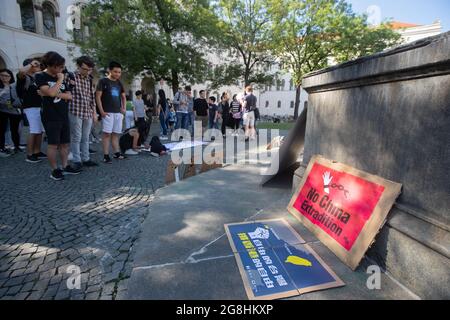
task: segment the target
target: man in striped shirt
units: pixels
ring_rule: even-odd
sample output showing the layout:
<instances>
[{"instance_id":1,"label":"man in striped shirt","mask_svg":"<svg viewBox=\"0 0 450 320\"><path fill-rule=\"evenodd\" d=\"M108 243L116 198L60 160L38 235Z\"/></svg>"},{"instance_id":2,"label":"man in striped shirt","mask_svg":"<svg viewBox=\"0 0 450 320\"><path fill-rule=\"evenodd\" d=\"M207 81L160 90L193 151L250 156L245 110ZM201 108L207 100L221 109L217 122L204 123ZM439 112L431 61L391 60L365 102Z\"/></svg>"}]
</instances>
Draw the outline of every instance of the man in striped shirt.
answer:
<instances>
[{"instance_id":1,"label":"man in striped shirt","mask_svg":"<svg viewBox=\"0 0 450 320\"><path fill-rule=\"evenodd\" d=\"M73 158L74 167L79 169L83 166L90 167L97 166L98 164L90 160L89 145L89 137L93 123L97 123L97 116L95 100L95 95L91 73L95 65L92 59L86 56L82 56L76 60L78 70L74 73L75 81L74 89L72 91L73 98L69 106L69 116L71 132L71 140L70 147Z\"/></svg>"}]
</instances>

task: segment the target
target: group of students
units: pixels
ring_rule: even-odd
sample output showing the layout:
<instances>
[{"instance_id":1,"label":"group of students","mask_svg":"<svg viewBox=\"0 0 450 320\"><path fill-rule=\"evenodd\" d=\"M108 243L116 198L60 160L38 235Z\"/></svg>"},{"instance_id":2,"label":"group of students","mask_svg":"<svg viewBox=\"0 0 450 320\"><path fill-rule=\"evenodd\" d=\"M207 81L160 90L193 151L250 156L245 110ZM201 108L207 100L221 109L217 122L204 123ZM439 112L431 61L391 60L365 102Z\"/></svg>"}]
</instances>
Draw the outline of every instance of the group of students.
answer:
<instances>
[{"instance_id":1,"label":"group of students","mask_svg":"<svg viewBox=\"0 0 450 320\"><path fill-rule=\"evenodd\" d=\"M235 94L230 102L227 92L222 94L221 101L217 104L214 96L206 100L206 92L202 90L199 98L193 100L191 86L186 86L184 91L180 90L176 93L172 103L167 99L164 91L159 89L156 115L160 120L161 136L152 138L150 144L145 144L150 131L151 119L148 115L149 107L143 97L142 91L135 92L135 99L128 102L124 87L120 80L123 66L116 62L111 62L108 67L108 74L94 86L92 74L95 64L89 56L81 56L76 60L77 70L72 73L65 68L65 59L56 52L46 52L44 57L25 60L17 75L17 84L12 72L6 69L0 70L0 156L6 157L12 154L5 147L5 134L9 123L15 153L21 152L19 128L23 119L29 127L26 161L32 163L40 162L47 157L51 168L50 177L55 180L63 180L65 175L81 173L83 167L93 167L99 164L90 159L89 139L93 126L101 120L102 128L103 163L111 164L110 146L113 151L112 158L120 160L129 155L139 154L142 146L157 157L168 152L160 140L168 140L168 133L178 129L190 130L192 137L194 132L194 121L201 121L203 129L210 128L219 129L219 122L224 138L227 126L233 128L233 136L237 135L242 122L245 129L245 140L255 139L256 99L251 86L246 87L245 94ZM47 154L41 151L44 130L48 141ZM131 127L131 121L126 121L126 129L123 133L124 116L128 113L136 123ZM72 155L72 165L68 161L69 150ZM62 167L57 166L59 155Z\"/></svg>"},{"instance_id":2,"label":"group of students","mask_svg":"<svg viewBox=\"0 0 450 320\"><path fill-rule=\"evenodd\" d=\"M10 156L11 152L5 148L5 134L9 123L15 152L20 152L19 123L25 119L29 127L26 161L32 163L40 162L47 157L51 168L50 179L63 180L65 175L80 174L83 167L93 167L99 164L90 159L89 142L92 126L101 119L102 129L103 163L111 164L110 145L113 151L112 158L124 160L127 149L135 149L143 143L148 136L150 125L148 121L140 119L136 126L123 133L122 128L126 104L125 90L120 80L122 71L121 65L115 61L109 64L107 77L100 79L94 88L92 73L95 64L91 58L83 56L76 60L77 70L71 74L65 67L65 59L56 52L48 52L41 58L29 59L25 60L17 75L17 84L12 72L6 69L0 70L0 152L3 157ZM48 145L46 154L41 151L42 137L45 130ZM151 148L160 151L158 154L163 154L164 146L157 139ZM72 165L68 163L69 149L72 156ZM58 155L63 167L58 166Z\"/></svg>"},{"instance_id":3,"label":"group of students","mask_svg":"<svg viewBox=\"0 0 450 320\"><path fill-rule=\"evenodd\" d=\"M217 105L215 96L210 96L207 101L205 90L200 90L198 98L192 99L192 91L190 86L186 86L184 90L179 90L175 95L171 111L171 115L176 114L176 129L185 129L189 131L192 137L194 133L194 122L199 121L202 125L202 129L219 129L219 123L223 137L226 138L226 127L232 128L232 136L238 136L242 124L245 131L245 141L256 138L255 122L258 117L257 99L253 92L252 86L247 86L244 93L233 95L231 102L228 93L224 92L221 97L220 101ZM158 104L158 113L160 121L162 138L167 134L166 120L166 108L161 101L165 101L164 90L161 95ZM178 139L183 140L182 135Z\"/></svg>"}]
</instances>

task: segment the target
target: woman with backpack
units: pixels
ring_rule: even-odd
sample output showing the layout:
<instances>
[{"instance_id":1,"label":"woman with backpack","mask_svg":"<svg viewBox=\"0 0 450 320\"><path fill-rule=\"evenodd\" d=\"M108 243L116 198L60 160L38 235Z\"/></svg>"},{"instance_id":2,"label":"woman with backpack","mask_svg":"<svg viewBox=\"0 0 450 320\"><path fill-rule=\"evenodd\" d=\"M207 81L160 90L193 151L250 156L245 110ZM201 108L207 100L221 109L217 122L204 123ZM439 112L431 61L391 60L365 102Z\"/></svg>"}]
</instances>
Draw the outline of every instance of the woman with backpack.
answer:
<instances>
[{"instance_id":1,"label":"woman with backpack","mask_svg":"<svg viewBox=\"0 0 450 320\"><path fill-rule=\"evenodd\" d=\"M0 157L7 157L11 155L10 151L5 148L5 135L9 121L9 125L14 146L14 153L22 152L20 148L20 141L19 126L22 119L22 115L20 110L21 102L17 94L15 82L13 74L9 69L1 69L0 72Z\"/></svg>"}]
</instances>

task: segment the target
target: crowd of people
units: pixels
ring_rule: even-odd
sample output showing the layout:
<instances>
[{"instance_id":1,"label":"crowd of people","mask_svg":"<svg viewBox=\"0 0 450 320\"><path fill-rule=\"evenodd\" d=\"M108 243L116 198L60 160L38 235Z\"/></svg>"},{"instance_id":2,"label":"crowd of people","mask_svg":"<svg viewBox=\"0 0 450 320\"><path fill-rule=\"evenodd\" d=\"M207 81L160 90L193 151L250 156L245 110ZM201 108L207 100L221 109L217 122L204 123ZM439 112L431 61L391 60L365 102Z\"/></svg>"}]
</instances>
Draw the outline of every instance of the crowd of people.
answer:
<instances>
[{"instance_id":1,"label":"crowd of people","mask_svg":"<svg viewBox=\"0 0 450 320\"><path fill-rule=\"evenodd\" d=\"M61 181L65 175L79 175L84 167L94 167L99 165L89 157L93 151L89 149L90 136L99 141L95 133L95 124L101 121L102 129L101 138L104 164L112 164L112 158L122 160L128 155L137 155L142 149L149 150L156 156L163 155L168 151L161 142L177 129L186 129L194 137L194 122L199 121L202 126L202 131L208 129L220 129L224 138L228 127L232 129L232 136L237 136L241 127L245 129L245 139L255 139L256 99L251 86L246 87L245 93L236 94L230 99L227 93L223 93L219 103L213 95L206 100L206 91L201 90L198 98L193 99L191 87L187 86L175 94L173 101L167 98L164 90L159 89L156 108L152 107L152 97L139 90L131 96L127 96L121 80L122 66L116 62L110 62L107 75L94 84L92 72L95 67L94 61L89 56L81 56L76 60L77 70L71 73L65 68L65 58L55 52L48 52L41 58L26 59L16 76L8 69L0 69L0 157L8 157L16 153L22 153L20 142L21 126L29 126L29 131L26 147L26 162L37 163L47 158L51 168L50 178ZM158 118L160 127L160 136L154 136L147 144L153 114ZM8 127L14 145L12 149L5 148L5 138ZM43 133L48 141L46 153L42 152ZM62 166L58 166L58 156ZM72 157L69 165L69 153ZM179 141L184 138L180 134Z\"/></svg>"},{"instance_id":2,"label":"crowd of people","mask_svg":"<svg viewBox=\"0 0 450 320\"><path fill-rule=\"evenodd\" d=\"M246 141L256 138L256 128L255 123L259 116L257 105L257 99L253 92L252 86L247 86L244 93L234 94L231 100L227 92L222 93L220 100L217 104L216 97L211 96L207 99L205 90L200 90L198 98L194 99L192 96L191 86L186 86L184 90L180 90L175 94L170 111L170 115L167 115L167 106L163 106L161 102L158 105L158 112L160 119L161 127L165 127L166 119L175 119L175 128L188 130L193 137L194 133L194 121L201 123L202 129L217 129L221 131L223 138L226 138L227 128L232 129L231 136L238 136L242 127L244 130L244 137ZM164 101L160 94L160 101ZM180 140L184 139L181 135Z\"/></svg>"}]
</instances>

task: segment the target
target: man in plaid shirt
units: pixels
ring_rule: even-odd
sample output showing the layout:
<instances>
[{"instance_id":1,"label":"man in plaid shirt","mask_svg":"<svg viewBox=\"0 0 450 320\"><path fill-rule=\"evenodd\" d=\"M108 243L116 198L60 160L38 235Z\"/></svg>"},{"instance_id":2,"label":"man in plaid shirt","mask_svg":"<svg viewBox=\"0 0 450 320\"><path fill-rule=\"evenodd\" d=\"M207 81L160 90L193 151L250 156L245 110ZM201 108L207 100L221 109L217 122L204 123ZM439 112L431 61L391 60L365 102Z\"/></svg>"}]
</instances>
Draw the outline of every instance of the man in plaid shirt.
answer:
<instances>
[{"instance_id":1,"label":"man in plaid shirt","mask_svg":"<svg viewBox=\"0 0 450 320\"><path fill-rule=\"evenodd\" d=\"M91 73L95 65L92 59L86 56L82 56L76 60L78 68L74 74L75 80L75 85L72 91L73 99L69 105L70 134L71 140L70 147L73 158L73 164L75 168L79 169L83 166L90 167L99 165L90 160L89 145L89 137L93 123L97 123L97 116L95 100L95 93Z\"/></svg>"}]
</instances>

